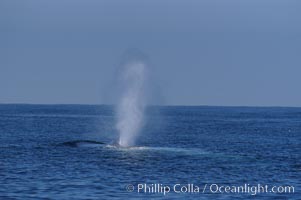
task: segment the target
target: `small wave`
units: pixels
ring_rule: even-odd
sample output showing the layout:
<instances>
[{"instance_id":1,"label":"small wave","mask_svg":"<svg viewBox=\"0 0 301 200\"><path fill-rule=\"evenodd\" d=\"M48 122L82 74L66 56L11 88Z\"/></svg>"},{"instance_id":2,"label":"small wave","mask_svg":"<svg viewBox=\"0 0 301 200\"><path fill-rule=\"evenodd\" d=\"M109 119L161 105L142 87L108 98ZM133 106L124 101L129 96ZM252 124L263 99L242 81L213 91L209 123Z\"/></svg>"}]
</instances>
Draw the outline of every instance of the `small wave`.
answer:
<instances>
[{"instance_id":1,"label":"small wave","mask_svg":"<svg viewBox=\"0 0 301 200\"><path fill-rule=\"evenodd\" d=\"M107 144L105 147L113 149L122 150L126 150L124 151L131 150L145 150L150 149L150 147L142 146L137 146L127 147L123 147L117 144Z\"/></svg>"},{"instance_id":2,"label":"small wave","mask_svg":"<svg viewBox=\"0 0 301 200\"><path fill-rule=\"evenodd\" d=\"M22 147L22 145L16 144L2 144L4 145L0 145L0 148L15 148Z\"/></svg>"},{"instance_id":3,"label":"small wave","mask_svg":"<svg viewBox=\"0 0 301 200\"><path fill-rule=\"evenodd\" d=\"M140 146L126 147L122 147L118 145L109 145L111 144L105 146L105 147L118 150L121 151L149 151L168 152L172 152L177 153L190 155L194 155L207 154L208 152L202 150L197 148L184 148L166 147L154 147Z\"/></svg>"}]
</instances>

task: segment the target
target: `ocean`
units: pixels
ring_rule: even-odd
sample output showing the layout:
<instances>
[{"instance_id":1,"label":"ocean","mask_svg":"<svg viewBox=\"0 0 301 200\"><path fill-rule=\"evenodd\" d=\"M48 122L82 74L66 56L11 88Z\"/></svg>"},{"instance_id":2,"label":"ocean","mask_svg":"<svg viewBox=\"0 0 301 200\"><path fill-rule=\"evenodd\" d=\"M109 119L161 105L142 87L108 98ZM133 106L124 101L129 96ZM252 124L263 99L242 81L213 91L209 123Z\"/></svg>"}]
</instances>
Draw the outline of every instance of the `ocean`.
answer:
<instances>
[{"instance_id":1,"label":"ocean","mask_svg":"<svg viewBox=\"0 0 301 200\"><path fill-rule=\"evenodd\" d=\"M0 200L21 199L63 199L201 199L301 199L301 108L267 107L220 107L198 106L153 106L147 108L144 120L145 124L139 133L134 146L126 148L117 146L118 134L114 107L102 105L28 105L0 104Z\"/></svg>"}]
</instances>

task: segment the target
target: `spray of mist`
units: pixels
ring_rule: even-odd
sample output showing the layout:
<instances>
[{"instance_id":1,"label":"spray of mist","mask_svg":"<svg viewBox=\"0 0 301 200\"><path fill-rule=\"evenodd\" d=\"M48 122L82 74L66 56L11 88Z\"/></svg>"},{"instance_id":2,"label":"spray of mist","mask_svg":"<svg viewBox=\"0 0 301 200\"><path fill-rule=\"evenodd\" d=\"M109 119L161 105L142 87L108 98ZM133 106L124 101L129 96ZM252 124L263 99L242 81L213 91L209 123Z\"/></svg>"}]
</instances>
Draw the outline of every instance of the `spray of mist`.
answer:
<instances>
[{"instance_id":1,"label":"spray of mist","mask_svg":"<svg viewBox=\"0 0 301 200\"><path fill-rule=\"evenodd\" d=\"M116 127L119 133L118 145L125 147L131 146L135 144L135 140L140 131L144 124L144 112L146 104L146 100L145 96L147 87L147 64L143 60L138 58L134 56L122 64L120 73L119 74L120 94L119 101L117 107L117 120Z\"/></svg>"}]
</instances>

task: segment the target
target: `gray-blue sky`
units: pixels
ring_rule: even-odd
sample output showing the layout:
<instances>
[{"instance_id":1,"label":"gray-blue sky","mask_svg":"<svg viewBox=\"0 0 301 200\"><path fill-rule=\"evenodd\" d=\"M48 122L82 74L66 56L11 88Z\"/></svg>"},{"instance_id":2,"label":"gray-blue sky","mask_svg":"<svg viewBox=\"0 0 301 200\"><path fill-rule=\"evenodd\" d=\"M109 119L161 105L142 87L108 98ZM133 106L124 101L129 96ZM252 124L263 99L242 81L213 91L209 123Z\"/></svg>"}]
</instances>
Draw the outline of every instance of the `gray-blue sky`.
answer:
<instances>
[{"instance_id":1,"label":"gray-blue sky","mask_svg":"<svg viewBox=\"0 0 301 200\"><path fill-rule=\"evenodd\" d=\"M124 51L129 48L137 48L148 55L155 68L157 78L166 104L203 105L212 105L301 106L300 80L301 68L301 2L296 0L254 0L238 1L209 0L205 1L177 0L154 0L150 1L132 0L53 0L49 1L33 0L1 0L0 8L0 103L66 103L97 104L106 103L104 95L110 91L110 82Z\"/></svg>"}]
</instances>

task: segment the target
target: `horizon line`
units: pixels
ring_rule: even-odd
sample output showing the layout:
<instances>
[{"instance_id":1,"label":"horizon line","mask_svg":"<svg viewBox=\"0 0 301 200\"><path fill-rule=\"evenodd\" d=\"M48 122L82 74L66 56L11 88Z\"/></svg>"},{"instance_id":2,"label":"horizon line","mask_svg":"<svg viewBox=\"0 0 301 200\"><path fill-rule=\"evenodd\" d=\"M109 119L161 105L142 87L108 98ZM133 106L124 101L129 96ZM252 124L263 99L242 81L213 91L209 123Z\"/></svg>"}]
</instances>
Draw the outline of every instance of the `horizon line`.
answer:
<instances>
[{"instance_id":1,"label":"horizon line","mask_svg":"<svg viewBox=\"0 0 301 200\"><path fill-rule=\"evenodd\" d=\"M277 105L214 105L196 104L148 104L150 105L146 105L146 106L171 107L242 107L263 108L301 108L301 106L297 106ZM115 106L115 104L104 104L106 103L101 104L97 104L81 103L0 103L0 105L39 105L52 106L67 105L88 106Z\"/></svg>"}]
</instances>

